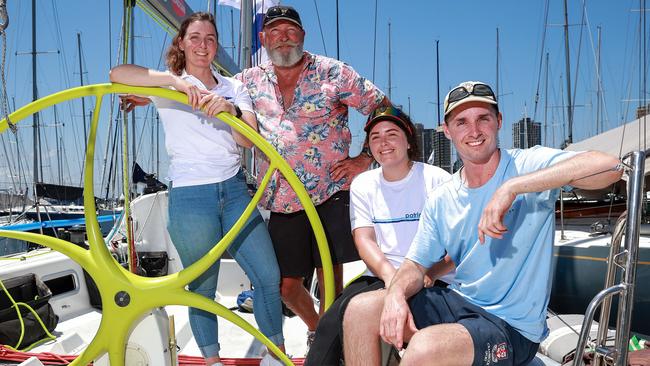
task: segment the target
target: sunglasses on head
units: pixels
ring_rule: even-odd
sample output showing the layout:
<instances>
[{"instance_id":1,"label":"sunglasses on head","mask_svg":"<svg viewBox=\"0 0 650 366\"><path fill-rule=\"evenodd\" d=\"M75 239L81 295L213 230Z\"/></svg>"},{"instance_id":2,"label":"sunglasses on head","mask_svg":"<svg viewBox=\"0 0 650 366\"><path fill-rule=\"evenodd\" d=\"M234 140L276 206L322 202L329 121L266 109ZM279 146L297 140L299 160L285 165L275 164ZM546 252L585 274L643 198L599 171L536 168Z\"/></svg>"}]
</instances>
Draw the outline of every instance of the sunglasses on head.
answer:
<instances>
[{"instance_id":1,"label":"sunglasses on head","mask_svg":"<svg viewBox=\"0 0 650 366\"><path fill-rule=\"evenodd\" d=\"M399 109L393 106L381 106L374 110L370 115L364 128L365 131L368 132L371 125L378 120L389 120L395 122L399 124L407 130L411 136L413 132L408 122L409 120L408 116Z\"/></svg>"},{"instance_id":2,"label":"sunglasses on head","mask_svg":"<svg viewBox=\"0 0 650 366\"><path fill-rule=\"evenodd\" d=\"M482 97L489 97L496 101L496 97L493 91L490 86L480 83L476 83L473 87L471 91L464 86L459 86L452 90L449 94L446 108L447 110L452 103L465 99L471 95Z\"/></svg>"}]
</instances>

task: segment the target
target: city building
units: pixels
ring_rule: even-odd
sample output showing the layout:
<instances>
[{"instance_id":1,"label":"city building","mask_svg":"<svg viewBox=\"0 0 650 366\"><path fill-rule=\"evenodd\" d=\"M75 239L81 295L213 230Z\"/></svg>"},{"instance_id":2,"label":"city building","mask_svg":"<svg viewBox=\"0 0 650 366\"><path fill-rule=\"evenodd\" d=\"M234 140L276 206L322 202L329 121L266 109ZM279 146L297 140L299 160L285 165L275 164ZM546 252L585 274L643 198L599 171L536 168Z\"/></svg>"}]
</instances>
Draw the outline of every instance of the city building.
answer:
<instances>
[{"instance_id":1,"label":"city building","mask_svg":"<svg viewBox=\"0 0 650 366\"><path fill-rule=\"evenodd\" d=\"M532 121L530 117L526 117L513 124L513 148L518 148L523 149L542 144L541 137L541 123Z\"/></svg>"},{"instance_id":2,"label":"city building","mask_svg":"<svg viewBox=\"0 0 650 366\"><path fill-rule=\"evenodd\" d=\"M438 126L436 129L432 129L432 136L431 140L432 144L428 157L431 156L431 151L433 152L433 158L431 162L432 164L441 168L446 171L451 172L452 162L451 145L451 141L445 136L444 131L442 126Z\"/></svg>"}]
</instances>

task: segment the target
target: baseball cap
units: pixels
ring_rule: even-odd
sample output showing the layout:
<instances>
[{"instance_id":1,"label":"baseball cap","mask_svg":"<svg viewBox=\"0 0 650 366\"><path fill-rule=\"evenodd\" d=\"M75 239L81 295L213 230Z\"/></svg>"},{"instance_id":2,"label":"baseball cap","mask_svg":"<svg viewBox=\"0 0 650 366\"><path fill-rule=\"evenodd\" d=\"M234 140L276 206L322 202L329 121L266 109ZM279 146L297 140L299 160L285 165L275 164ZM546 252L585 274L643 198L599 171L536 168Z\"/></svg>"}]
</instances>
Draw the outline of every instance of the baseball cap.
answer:
<instances>
[{"instance_id":1,"label":"baseball cap","mask_svg":"<svg viewBox=\"0 0 650 366\"><path fill-rule=\"evenodd\" d=\"M289 6L278 5L269 8L266 13L264 19L263 24L263 28L269 24L278 20L286 20L294 23L302 28L302 23L299 14L293 7Z\"/></svg>"},{"instance_id":2,"label":"baseball cap","mask_svg":"<svg viewBox=\"0 0 650 366\"><path fill-rule=\"evenodd\" d=\"M460 84L446 95L444 102L444 115L445 117L455 108L467 102L478 101L494 105L498 107L497 99L495 94L489 85L485 83L477 81L467 81Z\"/></svg>"},{"instance_id":3,"label":"baseball cap","mask_svg":"<svg viewBox=\"0 0 650 366\"><path fill-rule=\"evenodd\" d=\"M367 133L378 123L382 121L388 121L392 122L402 129L407 136L412 136L414 132L413 129L413 125L409 117L398 108L392 105L390 106L381 106L375 109L370 115L365 125L364 130Z\"/></svg>"}]
</instances>

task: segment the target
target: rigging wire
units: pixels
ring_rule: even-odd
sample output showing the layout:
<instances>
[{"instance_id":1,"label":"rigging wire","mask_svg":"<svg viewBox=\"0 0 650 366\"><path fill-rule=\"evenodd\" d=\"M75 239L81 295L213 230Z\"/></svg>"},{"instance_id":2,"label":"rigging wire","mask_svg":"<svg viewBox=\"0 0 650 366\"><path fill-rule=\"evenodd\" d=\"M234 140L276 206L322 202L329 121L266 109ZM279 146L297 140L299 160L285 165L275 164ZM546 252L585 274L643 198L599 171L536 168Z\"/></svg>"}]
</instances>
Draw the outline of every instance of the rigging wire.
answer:
<instances>
[{"instance_id":1,"label":"rigging wire","mask_svg":"<svg viewBox=\"0 0 650 366\"><path fill-rule=\"evenodd\" d=\"M9 19L6 7L6 0L0 0L0 32L4 33L7 28L9 24Z\"/></svg>"},{"instance_id":2,"label":"rigging wire","mask_svg":"<svg viewBox=\"0 0 650 366\"><path fill-rule=\"evenodd\" d=\"M124 179L118 179L120 174L123 174L124 170L122 166L125 160L119 158L122 156L122 147L120 142L122 141L121 115L119 104L115 95L111 93L111 129L113 135L112 140L112 148L110 156L110 167L108 170L108 178L106 182L105 198L107 201L112 187L113 197L117 202L124 193L124 189L123 185ZM125 52L124 49L126 46L124 40L126 34L121 30L119 33L117 50L114 61L114 66L123 63L122 59ZM127 27L125 14L122 15L119 29L124 30ZM148 9L138 0L137 5L147 13ZM113 110L117 105L117 112L114 117ZM111 136L106 137L109 144Z\"/></svg>"},{"instance_id":3,"label":"rigging wire","mask_svg":"<svg viewBox=\"0 0 650 366\"><path fill-rule=\"evenodd\" d=\"M7 93L5 72L6 58L6 45L7 41L6 34L6 30L8 26L9 18L7 12L5 0L0 0L0 20L3 20L0 24L0 35L2 40L0 72L0 76L2 85L0 105L2 111L2 115L6 118L8 125L13 133L17 134L17 127L10 120L8 114L9 114L8 97Z\"/></svg>"},{"instance_id":4,"label":"rigging wire","mask_svg":"<svg viewBox=\"0 0 650 366\"><path fill-rule=\"evenodd\" d=\"M582 17L580 24L580 29L578 41L578 51L576 61L576 71L574 76L573 87L573 94L571 97L571 103L573 107L572 114L575 117L576 97L578 88L577 87L579 73L580 69L579 64L580 66L581 53L582 49L583 33L585 21L586 11L586 4L583 0Z\"/></svg>"},{"instance_id":5,"label":"rigging wire","mask_svg":"<svg viewBox=\"0 0 650 366\"><path fill-rule=\"evenodd\" d=\"M108 154L110 142L113 126L113 108L115 104L115 95L111 93L109 104L111 106L108 111L108 132L106 136L106 141L105 150L100 173L101 177L100 185L99 186L99 190L103 189L106 177L106 166L108 158ZM111 36L112 32L111 1L109 0L107 1L108 9L108 46L108 70L112 69L112 38Z\"/></svg>"},{"instance_id":6,"label":"rigging wire","mask_svg":"<svg viewBox=\"0 0 650 366\"><path fill-rule=\"evenodd\" d=\"M618 156L621 157L623 153L623 145L627 128L627 123L625 123L628 117L629 108L624 108L624 112L621 117L621 122L623 126L621 135L620 139L619 150ZM631 102L632 88L632 79L631 77L627 84L627 100ZM639 37L638 41L641 42L641 33L644 29L642 27L641 21L639 21L637 31L635 35ZM639 65L639 74L641 69L641 65ZM631 24L630 20L627 24ZM626 43L626 51L627 49L627 41ZM635 73L634 69L631 73ZM630 57L631 60L635 57ZM634 44L637 40L635 38ZM636 68L636 65L632 67ZM624 61L626 58L624 56ZM629 52L632 53L632 51Z\"/></svg>"},{"instance_id":7,"label":"rigging wire","mask_svg":"<svg viewBox=\"0 0 650 366\"><path fill-rule=\"evenodd\" d=\"M542 42L540 50L540 56L538 70L537 84L534 103L533 121L535 121L537 113L539 99L539 95L541 80L542 66L545 53L545 47L546 35L548 24L549 4L549 0L546 0L545 4L544 13L544 18L542 36Z\"/></svg>"},{"instance_id":8,"label":"rigging wire","mask_svg":"<svg viewBox=\"0 0 650 366\"><path fill-rule=\"evenodd\" d=\"M134 136L132 138L136 139L136 136L139 136L136 144L137 146L137 151L136 156L140 157L142 153L143 154L147 152L144 151L145 145L144 141L146 137L145 131L150 127L146 124L149 122L153 125L153 119L148 118L150 112L154 110L151 103L144 109L143 117L139 118L143 121L139 131L139 135ZM160 70L164 60L165 52L157 51L158 61L155 69ZM164 50L168 39L169 33L165 32L165 35L160 46L155 49L159 50ZM139 160L142 167L146 160L142 154L143 158ZM152 153L153 147L152 145L152 150L148 152ZM151 171L148 168L147 171Z\"/></svg>"},{"instance_id":9,"label":"rigging wire","mask_svg":"<svg viewBox=\"0 0 650 366\"><path fill-rule=\"evenodd\" d=\"M113 134L112 151L109 162L110 167L106 171L108 175L106 182L105 199L108 200L111 187L113 187L113 192L116 198L123 194L123 189L120 185L123 180L117 180L117 175L123 170L119 164L124 162L119 157L121 153L119 141L121 141L121 128L119 128L120 119L119 108L119 104L117 104L114 94L112 94L111 105L110 111L111 111L110 129L112 130L113 126L115 126L114 132L109 132L106 140L110 140L110 135ZM118 41L118 51L115 56L115 63L116 65L121 63L124 45L123 39L125 38L124 32L120 32L120 37ZM126 20L124 16L121 19L120 29L124 29ZM117 116L113 119L113 109L117 106L118 110ZM146 9L142 5L138 2L142 9ZM112 144L108 141L107 146L107 152L108 150L108 144ZM112 167L115 162L115 168Z\"/></svg>"},{"instance_id":10,"label":"rigging wire","mask_svg":"<svg viewBox=\"0 0 650 366\"><path fill-rule=\"evenodd\" d=\"M126 235L129 257L128 264L130 273L136 273L136 261L137 261L133 239L133 224L130 211L131 187L129 179L129 173L128 134L128 125L127 112L121 113L122 121L122 178L124 201L124 205L123 209L126 225ZM122 63L126 63L128 59L128 52L130 48L129 40L131 35L133 16L133 9L135 2L131 0L126 0L124 8L124 20L122 33L123 35L123 45Z\"/></svg>"},{"instance_id":11,"label":"rigging wire","mask_svg":"<svg viewBox=\"0 0 650 366\"><path fill-rule=\"evenodd\" d=\"M15 153L15 157L18 173L18 192L26 196L30 185L28 181L27 173L22 172L27 172L29 164L27 160L31 157L21 152L26 151L24 141L20 137L19 128L14 136L16 146ZM24 20L25 17L23 5L27 2L19 1L15 10L17 15L13 17L19 20L12 23L17 25L18 28L13 27L17 34L21 33L22 29L28 22ZM13 78L13 84L12 88L15 94L21 95L25 93L28 87L28 83L18 83L18 78ZM10 59L10 63L13 63L13 67L9 67L9 69L18 69L17 57L15 57ZM7 48L11 49L18 49L18 37L14 37L14 45ZM16 110L15 95L12 99L12 110Z\"/></svg>"},{"instance_id":12,"label":"rigging wire","mask_svg":"<svg viewBox=\"0 0 650 366\"><path fill-rule=\"evenodd\" d=\"M144 145L145 133L145 129L147 129L147 121L151 121L152 127L154 124L154 118L147 118L151 112L152 116L156 113L151 103L145 107L144 113L143 122L139 132L138 149L138 155L139 157ZM156 69L160 70L161 66L162 66L164 53L160 51ZM164 46L167 42L168 33L165 33L165 36L162 42L160 49L164 49ZM150 151L152 161L153 159L153 144ZM140 162L143 163L143 161Z\"/></svg>"},{"instance_id":13,"label":"rigging wire","mask_svg":"<svg viewBox=\"0 0 650 366\"><path fill-rule=\"evenodd\" d=\"M596 54L596 46L595 48L593 37L591 37L591 27L589 19L587 14L585 12L585 20L586 26L588 30L589 38L594 59L596 71L596 76L597 88L602 91L602 85L603 87L601 70L599 68L597 64L598 62L598 58ZM603 109L602 112L604 119L602 126L601 132L605 131L605 126L609 125L608 115L604 95L605 94L601 92L599 97L599 101ZM602 65L602 56L600 59Z\"/></svg>"},{"instance_id":14,"label":"rigging wire","mask_svg":"<svg viewBox=\"0 0 650 366\"><path fill-rule=\"evenodd\" d=\"M64 83L66 89L71 87L70 72L67 60L67 55L63 39L60 24L61 24L56 0L51 0L53 19L54 17L55 36L57 44L57 47L60 51L60 62L61 66L59 69L61 79ZM68 125L70 131L72 135L73 148L75 157L74 161L66 160L66 164L68 168L67 181L74 185L70 168L71 163L78 172L80 177L82 177L84 172L83 165L83 161L79 157L84 155L79 142L80 138L77 129L73 126ZM66 103L71 120L74 120L75 110L73 103ZM63 148L67 156L67 144L65 143L66 139L64 139ZM64 128L63 136L67 135ZM77 185L81 185L79 182Z\"/></svg>"},{"instance_id":15,"label":"rigging wire","mask_svg":"<svg viewBox=\"0 0 650 366\"><path fill-rule=\"evenodd\" d=\"M620 107L620 119L619 123L624 125L629 118L629 109L632 96L633 80L631 76L627 81L623 78L621 78L621 90L625 90L625 96L623 100L626 106ZM632 45L636 44L636 38L640 32L635 26L635 30L628 29L628 34L632 31L634 31L634 41L628 43L629 37L626 37L625 46L625 52L623 53L622 60L623 70L631 69L630 75L635 74L634 68L637 67L633 61L635 58L633 54ZM632 13L630 13L626 22L632 29L632 24L637 24L632 18ZM627 66L628 58L630 64Z\"/></svg>"},{"instance_id":16,"label":"rigging wire","mask_svg":"<svg viewBox=\"0 0 650 366\"><path fill-rule=\"evenodd\" d=\"M0 33L2 46L1 49L0 78L1 78L0 103L2 114L6 120L8 125L16 138L17 136L17 128L15 124L10 121L9 114L8 95L6 85L5 69L6 61L6 45L7 41L6 32L9 22L9 18L7 12L5 0L0 0L0 19L3 23L0 23ZM15 183L11 160L7 151L5 143L4 134L2 137L2 143L4 152L7 159L9 174L12 186L16 189L16 183Z\"/></svg>"},{"instance_id":17,"label":"rigging wire","mask_svg":"<svg viewBox=\"0 0 650 366\"><path fill-rule=\"evenodd\" d=\"M314 5L316 12L317 18L321 36L322 43L325 55L326 56L327 56L326 43L325 45L324 35L321 23L318 7L316 0L314 0Z\"/></svg>"},{"instance_id":18,"label":"rigging wire","mask_svg":"<svg viewBox=\"0 0 650 366\"><path fill-rule=\"evenodd\" d=\"M10 156L7 150L5 142L4 134L0 135L2 142L2 147L7 161L9 173L9 177L11 182L12 188L13 186L15 190L17 186L14 178L14 174L11 162Z\"/></svg>"}]
</instances>

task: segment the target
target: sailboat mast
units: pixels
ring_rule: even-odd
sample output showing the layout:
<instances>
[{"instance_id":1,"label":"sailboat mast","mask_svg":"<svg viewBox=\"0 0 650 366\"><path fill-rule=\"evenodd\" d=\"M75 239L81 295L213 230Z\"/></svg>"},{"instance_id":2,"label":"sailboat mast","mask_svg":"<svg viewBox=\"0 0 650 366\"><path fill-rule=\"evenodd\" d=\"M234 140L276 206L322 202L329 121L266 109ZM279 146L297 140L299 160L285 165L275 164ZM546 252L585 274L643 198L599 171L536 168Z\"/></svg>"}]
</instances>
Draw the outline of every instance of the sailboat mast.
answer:
<instances>
[{"instance_id":1,"label":"sailboat mast","mask_svg":"<svg viewBox=\"0 0 650 366\"><path fill-rule=\"evenodd\" d=\"M411 96L409 96L411 95L407 96L408 104L408 115L411 116Z\"/></svg>"},{"instance_id":2,"label":"sailboat mast","mask_svg":"<svg viewBox=\"0 0 650 366\"><path fill-rule=\"evenodd\" d=\"M545 104L544 109L544 146L548 146L547 136L548 122L548 82L549 58L549 54L547 51L546 55L545 78L545 91L544 100ZM554 141L553 137L553 145L550 147L555 147Z\"/></svg>"},{"instance_id":3,"label":"sailboat mast","mask_svg":"<svg viewBox=\"0 0 650 366\"><path fill-rule=\"evenodd\" d=\"M40 137L39 130L39 113L37 112L33 114L33 179L34 183L40 182L39 169L39 157L40 153L39 144ZM37 53L36 48L36 0L32 0L32 78L32 86L33 101L38 100L37 84L36 61L36 57ZM36 191L34 191L35 199L36 197Z\"/></svg>"},{"instance_id":4,"label":"sailboat mast","mask_svg":"<svg viewBox=\"0 0 650 366\"><path fill-rule=\"evenodd\" d=\"M231 7L230 12L230 16L231 36L231 56L234 61L235 58L235 48L236 48L234 36L235 33L234 28L234 11Z\"/></svg>"},{"instance_id":5,"label":"sailboat mast","mask_svg":"<svg viewBox=\"0 0 650 366\"><path fill-rule=\"evenodd\" d=\"M336 0L336 59L340 61L340 48L339 19L339 0Z\"/></svg>"},{"instance_id":6,"label":"sailboat mast","mask_svg":"<svg viewBox=\"0 0 650 366\"><path fill-rule=\"evenodd\" d=\"M39 112L33 114L33 150L34 156L33 161L34 167L33 165L34 177L33 175L34 190L33 194L37 217L39 222L41 222L41 216L38 195L36 185L43 177L42 166L40 156L41 152L40 145L39 118ZM33 102L38 99L37 83L36 62L37 51L36 50L36 1L32 0L32 60ZM43 235L43 229L41 226L40 230L40 234ZM39 173L39 167L40 169L40 176Z\"/></svg>"},{"instance_id":7,"label":"sailboat mast","mask_svg":"<svg viewBox=\"0 0 650 366\"><path fill-rule=\"evenodd\" d=\"M251 0L241 0L240 21L242 31L240 35L240 43L239 66L241 69L250 68L252 64L251 56L252 44L252 22L253 24L252 16L252 4Z\"/></svg>"},{"instance_id":8,"label":"sailboat mast","mask_svg":"<svg viewBox=\"0 0 650 366\"><path fill-rule=\"evenodd\" d=\"M496 31L496 83L495 81L496 90L495 90L497 101L499 98L499 29L497 26Z\"/></svg>"},{"instance_id":9,"label":"sailboat mast","mask_svg":"<svg viewBox=\"0 0 650 366\"><path fill-rule=\"evenodd\" d=\"M440 106L440 88L439 77L440 73L439 62L439 40L436 40L436 77L437 99L436 104L438 120L437 121L437 126L440 126L441 121Z\"/></svg>"},{"instance_id":10,"label":"sailboat mast","mask_svg":"<svg viewBox=\"0 0 650 366\"><path fill-rule=\"evenodd\" d=\"M375 0L374 22L374 29L373 50L373 57L372 78L372 82L375 83L376 58L377 40L377 20L378 4L378 0Z\"/></svg>"},{"instance_id":11,"label":"sailboat mast","mask_svg":"<svg viewBox=\"0 0 650 366\"><path fill-rule=\"evenodd\" d=\"M565 65L566 69L567 99L567 108L568 130L568 138L565 144L569 144L573 142L573 136L572 132L573 124L573 112L571 94L572 96L571 90L570 57L569 39L568 28L568 19L567 0L564 0L564 13L565 21L564 25L565 41Z\"/></svg>"},{"instance_id":12,"label":"sailboat mast","mask_svg":"<svg viewBox=\"0 0 650 366\"><path fill-rule=\"evenodd\" d=\"M160 140L159 142L160 136L160 119L158 113L156 113L156 129L155 133L156 139L155 145L156 147L155 152L156 150L156 177L160 177Z\"/></svg>"},{"instance_id":13,"label":"sailboat mast","mask_svg":"<svg viewBox=\"0 0 650 366\"><path fill-rule=\"evenodd\" d=\"M600 81L601 69L601 26L597 26L598 36L597 61L596 59L597 73L597 98L596 121L596 134L599 134L602 130L600 119L601 109L601 85Z\"/></svg>"},{"instance_id":14,"label":"sailboat mast","mask_svg":"<svg viewBox=\"0 0 650 366\"><path fill-rule=\"evenodd\" d=\"M63 176L61 151L62 149L62 141L60 141L59 132L59 126L57 110L57 106L55 104L53 107L54 117L55 137L56 141L57 161L57 166L58 184L63 185L62 175Z\"/></svg>"},{"instance_id":15,"label":"sailboat mast","mask_svg":"<svg viewBox=\"0 0 650 366\"><path fill-rule=\"evenodd\" d=\"M391 71L391 24L389 20L388 25L388 96L389 100L392 100L391 93L392 88Z\"/></svg>"},{"instance_id":16,"label":"sailboat mast","mask_svg":"<svg viewBox=\"0 0 650 366\"><path fill-rule=\"evenodd\" d=\"M640 22L642 34L639 38L642 43L640 48L642 71L641 99L642 105L647 111L647 100L646 96L647 90L647 82L646 59L646 19L645 0L640 0ZM646 142L646 124L647 113L644 113L643 117L643 131L639 131L639 136L644 136L643 141L643 149L646 150L647 149Z\"/></svg>"},{"instance_id":17,"label":"sailboat mast","mask_svg":"<svg viewBox=\"0 0 650 366\"><path fill-rule=\"evenodd\" d=\"M82 106L82 116L84 136L84 157L86 149L88 137L87 134L87 126L86 117L85 102L85 98L83 97L81 98ZM84 86L83 79L83 67L82 63L81 44L80 33L77 33L78 57L79 55L79 66L80 86Z\"/></svg>"},{"instance_id":18,"label":"sailboat mast","mask_svg":"<svg viewBox=\"0 0 650 366\"><path fill-rule=\"evenodd\" d=\"M122 135L122 178L124 201L123 213L126 220L126 236L128 247L129 256L128 263L130 272L136 273L135 249L133 240L132 229L133 225L130 210L130 200L131 192L129 178L128 138L128 116L124 110L122 113L122 127L121 131ZM133 31L133 8L136 4L130 0L124 0L124 17L122 33L123 49L121 60L123 65L127 63L129 52L133 38L130 36ZM135 140L135 133L131 139ZM135 162L135 153L132 160Z\"/></svg>"},{"instance_id":19,"label":"sailboat mast","mask_svg":"<svg viewBox=\"0 0 650 366\"><path fill-rule=\"evenodd\" d=\"M132 161L134 165L137 161L137 157L136 142L136 122L135 113L131 113L131 135ZM132 14L130 17L130 34L129 32L130 40L129 45L130 57L131 64L135 64L135 35L134 18L135 18ZM132 6L135 7L135 1Z\"/></svg>"}]
</instances>

